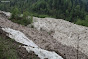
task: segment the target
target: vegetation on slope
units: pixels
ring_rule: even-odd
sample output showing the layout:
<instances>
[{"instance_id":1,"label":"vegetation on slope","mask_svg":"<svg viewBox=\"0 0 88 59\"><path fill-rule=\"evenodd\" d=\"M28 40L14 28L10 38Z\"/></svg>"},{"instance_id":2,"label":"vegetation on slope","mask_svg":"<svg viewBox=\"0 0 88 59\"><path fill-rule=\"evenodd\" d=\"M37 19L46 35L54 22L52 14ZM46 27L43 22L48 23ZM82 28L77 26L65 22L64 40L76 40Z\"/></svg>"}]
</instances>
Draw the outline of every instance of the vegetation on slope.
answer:
<instances>
[{"instance_id":1,"label":"vegetation on slope","mask_svg":"<svg viewBox=\"0 0 88 59\"><path fill-rule=\"evenodd\" d=\"M28 53L25 48L21 47L19 47L19 45L23 45L14 41L14 40L7 37L4 36L6 35L2 36L0 33L0 59L41 59L35 55L34 52L32 52Z\"/></svg>"},{"instance_id":2,"label":"vegetation on slope","mask_svg":"<svg viewBox=\"0 0 88 59\"><path fill-rule=\"evenodd\" d=\"M77 24L79 24L79 21L81 25L85 24L85 26L88 26L88 24L86 24L86 17L88 14L88 7L87 9L88 5L87 1L86 3L82 0L9 0L12 2L4 3L0 2L0 10L10 11L14 8L18 8L18 9L22 15L24 12L24 11L28 11L30 15L41 17L48 17L49 16L50 17L61 18ZM26 21L22 21L22 23L24 22ZM20 22L19 20L18 22ZM87 19L88 21L88 18Z\"/></svg>"},{"instance_id":3,"label":"vegetation on slope","mask_svg":"<svg viewBox=\"0 0 88 59\"><path fill-rule=\"evenodd\" d=\"M15 46L13 42L12 44L13 40L12 39L8 39L2 38L0 35L0 59L20 59L18 56L17 51L18 50L16 50L18 46L16 44ZM11 40L11 41L10 42L10 40ZM14 45L14 46L13 47L13 45Z\"/></svg>"},{"instance_id":4,"label":"vegetation on slope","mask_svg":"<svg viewBox=\"0 0 88 59\"><path fill-rule=\"evenodd\" d=\"M27 26L27 25L32 23L33 21L33 17L31 15L29 18L29 12L28 11L24 11L22 15L19 10L17 9L19 8L15 8L12 10L12 14L10 20L16 23Z\"/></svg>"}]
</instances>

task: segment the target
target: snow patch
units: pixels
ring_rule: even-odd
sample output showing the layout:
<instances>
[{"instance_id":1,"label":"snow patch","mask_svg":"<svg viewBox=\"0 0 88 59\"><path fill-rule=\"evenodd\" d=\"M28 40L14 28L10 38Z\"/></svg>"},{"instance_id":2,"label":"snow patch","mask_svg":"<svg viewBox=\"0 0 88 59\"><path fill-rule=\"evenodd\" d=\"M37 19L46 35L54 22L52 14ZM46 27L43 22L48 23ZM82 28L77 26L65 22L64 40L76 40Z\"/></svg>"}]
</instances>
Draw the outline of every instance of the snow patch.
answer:
<instances>
[{"instance_id":1,"label":"snow patch","mask_svg":"<svg viewBox=\"0 0 88 59\"><path fill-rule=\"evenodd\" d=\"M10 28L2 28L2 30L8 33L10 38L11 38L20 43L27 45L28 46L24 46L23 45L24 49L25 47L28 52L32 51L37 55L39 55L37 56L41 58L40 59L48 58L49 59L64 59L62 57L57 54L57 53L45 50L40 48L31 40L26 37L22 32L15 30L14 30Z\"/></svg>"},{"instance_id":2,"label":"snow patch","mask_svg":"<svg viewBox=\"0 0 88 59\"><path fill-rule=\"evenodd\" d=\"M28 39L24 34L19 31L14 30L9 28L2 28L2 30L8 33L10 38L15 39L15 41L16 41L23 44L28 45L26 46L38 47L34 42L33 44L33 41Z\"/></svg>"},{"instance_id":3,"label":"snow patch","mask_svg":"<svg viewBox=\"0 0 88 59\"><path fill-rule=\"evenodd\" d=\"M51 52L46 50L44 50L40 48L34 48L26 46L24 46L28 52L33 51L34 51L35 54L39 56L37 57L40 57L40 59L48 58L49 59L64 59L56 53L55 52Z\"/></svg>"}]
</instances>

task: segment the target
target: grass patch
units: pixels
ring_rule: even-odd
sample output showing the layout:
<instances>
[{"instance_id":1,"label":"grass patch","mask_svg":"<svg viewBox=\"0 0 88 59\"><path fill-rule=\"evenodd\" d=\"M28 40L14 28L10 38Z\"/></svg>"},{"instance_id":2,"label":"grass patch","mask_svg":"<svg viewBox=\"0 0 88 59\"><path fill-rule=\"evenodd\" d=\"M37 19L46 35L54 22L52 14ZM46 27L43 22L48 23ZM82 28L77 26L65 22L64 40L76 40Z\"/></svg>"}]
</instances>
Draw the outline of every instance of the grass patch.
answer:
<instances>
[{"instance_id":1,"label":"grass patch","mask_svg":"<svg viewBox=\"0 0 88 59\"><path fill-rule=\"evenodd\" d=\"M23 44L19 43L14 40L7 37L1 36L0 37L0 59L41 59L36 55L34 54L36 53L31 52L33 53L29 52L31 53L28 53L25 48L21 47L18 46L21 45L23 46Z\"/></svg>"},{"instance_id":2,"label":"grass patch","mask_svg":"<svg viewBox=\"0 0 88 59\"><path fill-rule=\"evenodd\" d=\"M41 14L30 12L30 14L29 15L40 18L50 17L50 16L45 14Z\"/></svg>"},{"instance_id":3,"label":"grass patch","mask_svg":"<svg viewBox=\"0 0 88 59\"><path fill-rule=\"evenodd\" d=\"M17 49L15 49L19 46L13 44L13 41L15 40L2 38L0 35L0 59L20 59L17 53ZM10 40L11 40L11 41L10 42Z\"/></svg>"}]
</instances>

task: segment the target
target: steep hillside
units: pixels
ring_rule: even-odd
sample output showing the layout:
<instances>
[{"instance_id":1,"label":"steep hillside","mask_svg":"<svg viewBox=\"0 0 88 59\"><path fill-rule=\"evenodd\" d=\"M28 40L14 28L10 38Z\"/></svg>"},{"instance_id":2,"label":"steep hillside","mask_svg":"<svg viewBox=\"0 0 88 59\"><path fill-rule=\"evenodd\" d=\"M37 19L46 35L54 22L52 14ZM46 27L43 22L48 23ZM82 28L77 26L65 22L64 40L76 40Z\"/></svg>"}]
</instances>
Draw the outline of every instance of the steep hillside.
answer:
<instances>
[{"instance_id":1,"label":"steep hillside","mask_svg":"<svg viewBox=\"0 0 88 59\"><path fill-rule=\"evenodd\" d=\"M77 49L88 56L88 27L86 27L74 24L67 21L65 21L61 19L47 18L38 18L34 17L34 27L36 27L36 29L41 30L48 31L46 32L50 33L51 36L55 39L56 39L56 41L60 42L64 45L71 46Z\"/></svg>"},{"instance_id":2,"label":"steep hillside","mask_svg":"<svg viewBox=\"0 0 88 59\"><path fill-rule=\"evenodd\" d=\"M62 54L59 53L59 51L57 51L57 54L56 51L54 49L52 49L55 46L51 47L52 45L51 44L52 44L52 42L55 42L51 40L52 37L51 36L49 36L48 37L46 35L43 35L43 34L47 32L42 33L41 31L38 31L32 28L28 28L24 26L12 22L7 19L6 16L2 14L0 14L0 29L2 29L5 32L7 33L5 35L16 40L15 41L19 42L19 43L25 44L26 46L24 46L26 49L30 53L30 49L35 52L37 52L35 54L37 54L38 55L38 57L41 57L41 59L43 58L44 59L44 58L52 59L54 58L57 59L59 58L62 59L62 57L59 56L59 54L64 57ZM36 43L39 47L37 47L35 48L35 46L34 45ZM33 56L35 56L35 57L32 57L32 58L35 58L37 56L32 54ZM28 57L28 58L31 58L31 57ZM21 32L23 32L22 34ZM33 40L33 42L31 40ZM34 44L33 42L35 42ZM32 45L31 43L33 43ZM50 44L49 46L48 44ZM31 46L33 46L32 48ZM48 52L47 50L49 50ZM47 54L49 54L48 56ZM26 56L28 56L27 54ZM35 35L36 35L36 38ZM28 39L31 39L31 40ZM49 40L46 40L49 39ZM50 48L47 48L50 47ZM12 28L10 29L10 28ZM13 30L13 29L15 29ZM1 30L0 30L2 32ZM20 31L22 31L20 32ZM23 34L23 33L25 33ZM24 35L24 34L26 34ZM27 35L25 36L25 35ZM26 37L26 36L28 36ZM42 38L44 38L42 39ZM46 39L46 38L48 38ZM25 40L27 40L25 41ZM44 41L46 41L44 42ZM41 48L43 48L41 49ZM46 49L44 50L44 49ZM38 50L36 51L36 50ZM43 52L43 51L45 51ZM7 23L6 23L7 22ZM43 36L42 35L43 35ZM28 37L28 38L27 37ZM36 40L35 40L36 39ZM63 46L63 45L62 45ZM40 48L39 47L40 47ZM55 52L54 51L55 51ZM8 58L7 59L8 59Z\"/></svg>"},{"instance_id":3,"label":"steep hillside","mask_svg":"<svg viewBox=\"0 0 88 59\"><path fill-rule=\"evenodd\" d=\"M0 59L30 59L35 58L33 59L37 58L35 59L41 59L32 52L28 53L25 48L24 48L20 46L24 46L24 45L17 42L13 39L10 38L6 36L6 33L1 30L1 27L0 30Z\"/></svg>"},{"instance_id":4,"label":"steep hillside","mask_svg":"<svg viewBox=\"0 0 88 59\"><path fill-rule=\"evenodd\" d=\"M28 39L27 40L29 39L33 41L37 46L41 48L40 50L43 49L47 50L52 52L53 51L57 53L57 54L61 56L65 59L88 59L88 56L87 41L88 43L87 38L88 28L86 27L81 26L77 25L74 24L67 21L62 20L62 19L47 18L41 19L43 18L38 18L34 17L33 20L34 18L34 27L36 28L29 28L25 26L20 25L16 23L14 23L7 19L6 16L5 16L1 14L0 17L0 24L1 28L3 28L5 32L10 33L7 36L11 37L9 38L14 38L19 42L21 41L21 44L22 42L25 43L25 42L22 41L22 40L27 39L23 36L26 35ZM19 31L23 33L21 36L17 35L17 31L19 34ZM29 47L25 48L29 51L30 48ZM32 49L36 49L35 47L33 48L32 46ZM20 36L21 38L22 39L17 39L19 38ZM14 37L19 37L18 38L16 38ZM44 56L46 56L45 54ZM39 30L36 30L37 29Z\"/></svg>"}]
</instances>

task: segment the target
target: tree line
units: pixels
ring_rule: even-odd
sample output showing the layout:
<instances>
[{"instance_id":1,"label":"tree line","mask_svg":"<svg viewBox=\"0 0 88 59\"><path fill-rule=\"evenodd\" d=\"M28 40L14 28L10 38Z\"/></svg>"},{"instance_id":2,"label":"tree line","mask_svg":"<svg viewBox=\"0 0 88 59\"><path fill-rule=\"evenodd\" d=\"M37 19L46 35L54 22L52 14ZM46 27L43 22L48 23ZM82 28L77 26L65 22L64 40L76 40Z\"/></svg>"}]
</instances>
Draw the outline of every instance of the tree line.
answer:
<instances>
[{"instance_id":1,"label":"tree line","mask_svg":"<svg viewBox=\"0 0 88 59\"><path fill-rule=\"evenodd\" d=\"M41 17L47 17L45 16L51 17L64 19L71 22L82 25L87 26L88 26L87 22L88 20L88 7L87 9L88 5L88 1L87 0L83 1L85 0L10 0L10 3L4 3L0 2L0 10L10 11L11 12L15 8L17 8L18 9L20 13L24 13L24 11L28 11L30 15Z\"/></svg>"}]
</instances>

